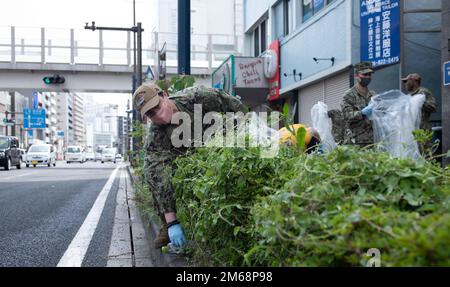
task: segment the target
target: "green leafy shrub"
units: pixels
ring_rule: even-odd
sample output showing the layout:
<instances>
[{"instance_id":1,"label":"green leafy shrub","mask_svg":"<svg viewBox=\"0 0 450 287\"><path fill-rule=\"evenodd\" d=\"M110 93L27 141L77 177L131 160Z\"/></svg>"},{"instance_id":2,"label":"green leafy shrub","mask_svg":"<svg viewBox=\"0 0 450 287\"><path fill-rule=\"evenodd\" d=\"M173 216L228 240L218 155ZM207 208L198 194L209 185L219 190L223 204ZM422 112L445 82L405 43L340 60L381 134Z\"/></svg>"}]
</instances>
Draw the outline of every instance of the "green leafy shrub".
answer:
<instances>
[{"instance_id":1,"label":"green leafy shrub","mask_svg":"<svg viewBox=\"0 0 450 287\"><path fill-rule=\"evenodd\" d=\"M177 208L177 216L185 228L187 239L195 241L194 261L201 265L240 265L249 244L253 244L256 241L252 238L249 213L255 202L270 194L272 189L280 188L289 176L288 172L291 162L293 150L283 150L280 155L283 160L279 162L272 159L262 159L258 148L245 149L237 148L200 148L193 155L177 159L177 170L173 182L176 190Z\"/></svg>"},{"instance_id":2,"label":"green leafy shrub","mask_svg":"<svg viewBox=\"0 0 450 287\"><path fill-rule=\"evenodd\" d=\"M170 78L172 79L160 80L156 81L156 84L163 90L167 91L171 95L174 93L178 92L190 87L193 87L195 83L195 77L188 75L177 75Z\"/></svg>"},{"instance_id":3,"label":"green leafy shrub","mask_svg":"<svg viewBox=\"0 0 450 287\"><path fill-rule=\"evenodd\" d=\"M176 192L178 215L185 229L187 237L195 242L192 252L192 258L195 265L243 266L365 266L369 258L365 255L369 249L376 248L381 252L383 266L450 266L450 223L449 218L450 172L430 163L395 159L384 153L343 146L325 156L316 154L310 155L301 154L294 150L283 148L277 159L264 159L259 156L259 149L221 148L203 148L188 156L180 158L176 161L178 168L173 181Z\"/></svg>"},{"instance_id":4,"label":"green leafy shrub","mask_svg":"<svg viewBox=\"0 0 450 287\"><path fill-rule=\"evenodd\" d=\"M246 262L250 265L291 266L364 266L368 260L366 252L373 248L380 249L383 266L450 266L450 246L444 242L450 241L449 198L450 172L428 163L394 159L386 154L367 150L363 152L349 147L342 147L327 156L312 155L295 165L296 176L281 189L258 203L251 212L254 223L253 235L260 240L246 255Z\"/></svg>"}]
</instances>

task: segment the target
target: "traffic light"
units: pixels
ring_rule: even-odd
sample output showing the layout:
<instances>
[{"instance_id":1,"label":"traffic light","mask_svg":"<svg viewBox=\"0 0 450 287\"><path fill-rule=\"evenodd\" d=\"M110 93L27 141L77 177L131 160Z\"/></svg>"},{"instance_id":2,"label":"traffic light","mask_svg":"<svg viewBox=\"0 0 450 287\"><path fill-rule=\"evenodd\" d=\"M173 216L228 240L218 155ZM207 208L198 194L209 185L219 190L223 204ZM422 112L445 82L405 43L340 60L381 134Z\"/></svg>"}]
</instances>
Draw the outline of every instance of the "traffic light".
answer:
<instances>
[{"instance_id":1,"label":"traffic light","mask_svg":"<svg viewBox=\"0 0 450 287\"><path fill-rule=\"evenodd\" d=\"M15 124L15 120L13 119L8 119L4 118L3 121L4 124Z\"/></svg>"},{"instance_id":2,"label":"traffic light","mask_svg":"<svg viewBox=\"0 0 450 287\"><path fill-rule=\"evenodd\" d=\"M48 85L55 84L64 84L65 82L65 78L62 76L58 75L54 75L52 76L48 76L43 78L44 83Z\"/></svg>"}]
</instances>

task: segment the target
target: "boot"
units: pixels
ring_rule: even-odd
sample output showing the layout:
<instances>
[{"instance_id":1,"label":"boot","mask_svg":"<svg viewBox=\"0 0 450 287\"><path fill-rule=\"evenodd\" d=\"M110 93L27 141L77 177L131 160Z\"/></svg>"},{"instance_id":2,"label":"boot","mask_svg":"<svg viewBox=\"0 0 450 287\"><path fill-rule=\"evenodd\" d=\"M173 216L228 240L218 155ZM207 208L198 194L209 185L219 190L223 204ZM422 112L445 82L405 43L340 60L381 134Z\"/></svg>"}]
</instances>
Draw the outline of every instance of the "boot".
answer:
<instances>
[{"instance_id":1,"label":"boot","mask_svg":"<svg viewBox=\"0 0 450 287\"><path fill-rule=\"evenodd\" d=\"M162 224L161 228L158 234L154 240L153 242L155 250L156 249L160 249L164 246L167 246L170 242L167 225L165 219L163 215L161 218Z\"/></svg>"}]
</instances>

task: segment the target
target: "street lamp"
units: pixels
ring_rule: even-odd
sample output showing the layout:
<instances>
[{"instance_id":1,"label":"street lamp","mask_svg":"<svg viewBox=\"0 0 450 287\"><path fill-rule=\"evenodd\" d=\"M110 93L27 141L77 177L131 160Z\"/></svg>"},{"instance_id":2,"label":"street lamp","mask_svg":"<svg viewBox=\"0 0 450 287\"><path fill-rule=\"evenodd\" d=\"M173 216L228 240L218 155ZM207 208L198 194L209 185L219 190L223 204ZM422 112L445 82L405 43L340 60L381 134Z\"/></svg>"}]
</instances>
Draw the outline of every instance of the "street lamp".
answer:
<instances>
[{"instance_id":1,"label":"street lamp","mask_svg":"<svg viewBox=\"0 0 450 287\"><path fill-rule=\"evenodd\" d=\"M143 82L142 67L142 33L144 30L142 27L142 23L138 22L137 25L130 28L114 27L100 27L96 26L93 20L90 27L86 22L85 29L94 31L97 30L122 31L130 31L134 33L137 38L137 67L135 64L135 69L137 68L137 74L135 71L135 76L137 76L137 80L136 87L141 86ZM136 110L133 114L133 119L136 121L142 121ZM133 88L133 94L135 91Z\"/></svg>"},{"instance_id":2,"label":"street lamp","mask_svg":"<svg viewBox=\"0 0 450 287\"><path fill-rule=\"evenodd\" d=\"M137 67L134 64L135 68L134 78L135 80L137 75L137 83L135 84L133 79L133 94L135 91L136 87L141 86L143 82L142 69L142 33L144 30L142 27L142 23L138 22L137 25L132 25L134 26L130 28L112 27L99 27L95 26L95 22L93 20L90 27L86 22L85 29L94 31L97 30L123 31L129 31L133 32L135 37L137 37ZM143 122L139 112L133 107L133 122ZM133 151L137 151L140 147L136 144L141 140L139 139L135 139L133 143ZM136 44L134 49L136 52ZM136 74L136 67L138 72Z\"/></svg>"}]
</instances>

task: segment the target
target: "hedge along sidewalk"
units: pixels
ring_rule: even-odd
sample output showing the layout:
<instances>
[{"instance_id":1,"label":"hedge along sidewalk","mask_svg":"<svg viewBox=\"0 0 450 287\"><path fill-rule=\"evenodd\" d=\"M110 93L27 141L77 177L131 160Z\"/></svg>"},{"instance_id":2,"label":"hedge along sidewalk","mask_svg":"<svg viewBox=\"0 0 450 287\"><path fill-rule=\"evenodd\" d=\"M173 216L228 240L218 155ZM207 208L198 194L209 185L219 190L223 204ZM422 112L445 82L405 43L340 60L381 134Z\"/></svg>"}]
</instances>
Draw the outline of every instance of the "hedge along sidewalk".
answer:
<instances>
[{"instance_id":1,"label":"hedge along sidewalk","mask_svg":"<svg viewBox=\"0 0 450 287\"><path fill-rule=\"evenodd\" d=\"M155 267L187 267L188 263L184 257L177 255L164 253L160 250L153 248L153 241L156 237L159 231L160 227L155 218L147 212L143 212L141 204L137 204L143 223L146 235L147 240L150 247L150 252L153 263ZM136 176L133 168L131 165L127 165L127 169L129 173L132 184L134 190L136 185L140 182L140 178ZM135 201L136 192L133 192L134 196L133 200ZM152 208L151 206L148 208Z\"/></svg>"}]
</instances>

